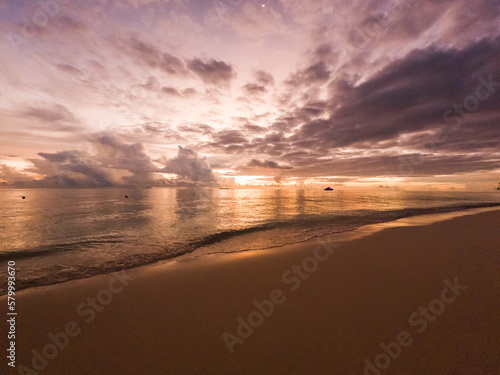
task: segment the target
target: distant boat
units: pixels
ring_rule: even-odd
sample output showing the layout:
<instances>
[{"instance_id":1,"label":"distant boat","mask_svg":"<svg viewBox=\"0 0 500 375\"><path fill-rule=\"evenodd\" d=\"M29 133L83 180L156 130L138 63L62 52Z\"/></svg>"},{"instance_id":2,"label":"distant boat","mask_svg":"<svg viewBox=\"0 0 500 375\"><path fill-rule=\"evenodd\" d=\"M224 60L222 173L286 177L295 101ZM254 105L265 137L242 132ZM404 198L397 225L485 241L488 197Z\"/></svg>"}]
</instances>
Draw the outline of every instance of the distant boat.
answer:
<instances>
[{"instance_id":1,"label":"distant boat","mask_svg":"<svg viewBox=\"0 0 500 375\"><path fill-rule=\"evenodd\" d=\"M330 187L328 187L323 190L328 191L334 190Z\"/></svg>"},{"instance_id":2,"label":"distant boat","mask_svg":"<svg viewBox=\"0 0 500 375\"><path fill-rule=\"evenodd\" d=\"M231 188L225 187L221 187L218 189L229 189Z\"/></svg>"}]
</instances>

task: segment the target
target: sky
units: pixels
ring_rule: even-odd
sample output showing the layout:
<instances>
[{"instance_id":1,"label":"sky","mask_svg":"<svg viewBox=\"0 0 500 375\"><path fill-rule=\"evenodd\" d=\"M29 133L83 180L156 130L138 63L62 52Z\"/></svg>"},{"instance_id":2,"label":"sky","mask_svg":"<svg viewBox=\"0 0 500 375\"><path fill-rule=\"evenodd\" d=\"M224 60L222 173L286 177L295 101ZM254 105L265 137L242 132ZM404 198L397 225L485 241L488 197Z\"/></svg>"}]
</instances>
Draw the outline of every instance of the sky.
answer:
<instances>
[{"instance_id":1,"label":"sky","mask_svg":"<svg viewBox=\"0 0 500 375\"><path fill-rule=\"evenodd\" d=\"M419 189L493 191L500 180L500 1L496 0L348 0L87 0L0 1L0 187L219 186L382 186Z\"/></svg>"}]
</instances>

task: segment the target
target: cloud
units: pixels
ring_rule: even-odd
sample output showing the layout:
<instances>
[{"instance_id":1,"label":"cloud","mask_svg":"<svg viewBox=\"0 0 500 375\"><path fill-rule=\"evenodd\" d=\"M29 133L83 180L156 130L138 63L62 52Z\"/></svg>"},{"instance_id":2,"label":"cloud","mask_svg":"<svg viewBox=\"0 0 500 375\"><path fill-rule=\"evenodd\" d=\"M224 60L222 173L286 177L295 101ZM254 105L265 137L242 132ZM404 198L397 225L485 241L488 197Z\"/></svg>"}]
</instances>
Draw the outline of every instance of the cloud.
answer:
<instances>
[{"instance_id":1,"label":"cloud","mask_svg":"<svg viewBox=\"0 0 500 375\"><path fill-rule=\"evenodd\" d=\"M207 157L200 158L196 152L190 149L178 146L178 153L176 157L164 161L165 167L161 169L161 172L166 173L173 173L185 180L198 183L214 183L216 179L214 174L206 158Z\"/></svg>"},{"instance_id":2,"label":"cloud","mask_svg":"<svg viewBox=\"0 0 500 375\"><path fill-rule=\"evenodd\" d=\"M34 106L30 106L21 112L22 115L36 118L41 120L45 122L56 122L60 121L67 122L77 122L74 116L65 106L58 104L51 104L53 105L43 107L41 106L36 107Z\"/></svg>"},{"instance_id":3,"label":"cloud","mask_svg":"<svg viewBox=\"0 0 500 375\"><path fill-rule=\"evenodd\" d=\"M52 173L49 171L48 176L53 175L64 178L67 184L75 186L81 184L86 184L105 187L114 185L113 177L106 168L104 164L100 162L95 158L84 152L73 150L71 151L65 151L54 153L39 153L38 155L45 159L45 161L49 162ZM42 164L32 160L37 168L37 173L42 171L39 169L45 168L44 172L47 173L47 165L42 168ZM84 177L79 181L78 177L74 177L75 175ZM72 172L68 175L63 173L65 172Z\"/></svg>"},{"instance_id":4,"label":"cloud","mask_svg":"<svg viewBox=\"0 0 500 375\"><path fill-rule=\"evenodd\" d=\"M470 173L472 167L491 172L498 162L500 89L494 84L494 91L472 111L480 77L500 83L499 0L468 1L464 0L380 1L374 0L343 2L308 0L294 2L279 0L262 4L248 1L219 1L213 2L131 0L114 11L101 0L91 4L74 2L63 5L58 14L49 16L47 26L35 26L32 18L41 5L34 3L20 11L18 6L6 4L0 28L8 38L12 31L22 39L21 45L4 48L0 60L3 71L0 116L3 153L32 157L39 152L32 172L47 177L46 183L79 186L154 184L161 178L158 156L180 144L209 155L211 163L237 174L239 165L275 174L270 164L293 166L293 173L305 178L309 175L319 178L333 175L399 175L400 158L424 161L414 168L413 174ZM123 134L110 139L89 136L88 154L74 152L84 136L104 127ZM20 170L3 172L11 181L30 181ZM247 166L248 160L256 160L259 165Z\"/></svg>"},{"instance_id":5,"label":"cloud","mask_svg":"<svg viewBox=\"0 0 500 375\"><path fill-rule=\"evenodd\" d=\"M119 45L127 47L133 56L139 61L147 65L147 66L157 68L170 75L178 75L183 76L188 72L184 63L180 58L169 53L161 50L157 47L149 43L143 41L132 35L129 39L120 41Z\"/></svg>"},{"instance_id":6,"label":"cloud","mask_svg":"<svg viewBox=\"0 0 500 375\"><path fill-rule=\"evenodd\" d=\"M251 83L245 84L247 85L242 86L243 91L248 95L254 95L263 94L267 92L267 90L265 86Z\"/></svg>"},{"instance_id":7,"label":"cloud","mask_svg":"<svg viewBox=\"0 0 500 375\"><path fill-rule=\"evenodd\" d=\"M267 163L272 157L277 166L284 162L294 166L294 174L305 177L326 175L363 176L376 175L385 176L410 175L417 176L447 174L470 173L475 170L492 171L498 169L500 137L498 102L500 104L500 75L496 72L500 62L500 38L487 38L459 49L454 48L442 49L431 47L415 50L359 82L340 79L335 79L326 86L328 98L321 100L309 93L296 103L285 103L281 108L281 113L268 128L253 127L242 120L241 128L247 130L244 134L228 130L214 134L209 146L222 152L243 155L264 155L270 158L265 160L253 159L245 168L272 168L273 164ZM328 70L326 61L321 69L317 63L314 69L305 69L312 77L301 73L294 76L303 79L298 85L316 81L319 72ZM402 171L399 167L406 159L422 161ZM324 47L316 55L329 56L328 48ZM478 100L477 93L485 98Z\"/></svg>"},{"instance_id":8,"label":"cloud","mask_svg":"<svg viewBox=\"0 0 500 375\"><path fill-rule=\"evenodd\" d=\"M158 183L158 175L159 169L148 155L144 143L130 143L115 134L107 134L100 136L89 136L88 139L94 153L76 150L61 151L52 153L42 152L38 153L39 158L32 158L28 159L33 165L24 171L19 171L6 168L2 168L1 177L9 184L15 184L30 187L93 187L126 186L149 187ZM42 178L35 178L25 172L42 176Z\"/></svg>"},{"instance_id":9,"label":"cloud","mask_svg":"<svg viewBox=\"0 0 500 375\"><path fill-rule=\"evenodd\" d=\"M70 74L73 75L77 76L82 74L82 71L79 69L71 65L67 64L57 64L57 68L60 69L60 70Z\"/></svg>"},{"instance_id":10,"label":"cloud","mask_svg":"<svg viewBox=\"0 0 500 375\"><path fill-rule=\"evenodd\" d=\"M199 134L208 135L213 134L214 130L211 126L204 124L192 124L190 125L182 125L178 127L178 130L184 132L191 133L195 133Z\"/></svg>"},{"instance_id":11,"label":"cloud","mask_svg":"<svg viewBox=\"0 0 500 375\"><path fill-rule=\"evenodd\" d=\"M291 145L303 147L308 144L319 150L326 150L344 147L383 148L394 144L384 142L397 141L399 147L421 147L417 137L408 135L426 131L445 131L448 135L448 140L441 147L458 146L457 140L462 139L462 147L460 151L469 153L475 149L492 147L491 139L499 139L500 129L493 124L500 119L498 104L500 100L500 88L489 94L484 86L481 90L484 95L488 94L488 99L482 100L472 98L483 80L491 76L494 82L500 82L496 67L500 66L500 38L495 39L485 39L462 50L451 49L441 50L432 47L414 51L404 58L391 64L369 79L357 86L345 81L335 81L330 86L330 97L328 106L331 113L329 119L314 119L303 124L297 132L289 138ZM448 120L444 114L449 109L456 105L461 107L464 112L464 126L452 130L453 120L458 121L458 114L451 110ZM479 103L473 112L464 109L467 100Z\"/></svg>"},{"instance_id":12,"label":"cloud","mask_svg":"<svg viewBox=\"0 0 500 375\"><path fill-rule=\"evenodd\" d=\"M255 72L255 78L258 84L266 86L270 85L274 85L275 80L271 74L262 70L259 70Z\"/></svg>"},{"instance_id":13,"label":"cloud","mask_svg":"<svg viewBox=\"0 0 500 375\"><path fill-rule=\"evenodd\" d=\"M19 187L102 187L117 186L140 187L145 188L155 186L183 186L187 184L206 184L211 185L216 183L216 178L205 156L201 157L193 150L179 146L177 156L171 159L161 158L157 160L152 160L143 143L129 143L116 134L109 133L105 135L88 137L94 153L76 150L69 150L50 153L42 152L38 153L39 158L30 158L31 166L22 171L4 164L0 164L0 185ZM166 180L161 173L168 173L177 175L177 179Z\"/></svg>"},{"instance_id":14,"label":"cloud","mask_svg":"<svg viewBox=\"0 0 500 375\"><path fill-rule=\"evenodd\" d=\"M164 93L171 96L181 96L180 92L176 89L172 87L164 87L160 90Z\"/></svg>"},{"instance_id":15,"label":"cloud","mask_svg":"<svg viewBox=\"0 0 500 375\"><path fill-rule=\"evenodd\" d=\"M266 131L266 128L253 124L248 123L250 124L244 124L244 129L251 133L255 133L253 134L264 132Z\"/></svg>"},{"instance_id":16,"label":"cloud","mask_svg":"<svg viewBox=\"0 0 500 375\"><path fill-rule=\"evenodd\" d=\"M352 176L362 177L379 176L420 177L440 175L449 175L465 173L472 173L479 171L497 171L500 160L498 156L492 159L486 159L479 155L459 155L437 156L430 154L424 156L420 154L388 155L378 154L380 155L352 155L348 157L335 156L323 159L316 157L307 157L294 161L294 176L306 177L339 176ZM410 168L399 169L401 158L419 161Z\"/></svg>"},{"instance_id":17,"label":"cloud","mask_svg":"<svg viewBox=\"0 0 500 375\"><path fill-rule=\"evenodd\" d=\"M218 132L215 136L217 144L223 145L238 144L247 143L247 141L243 134L237 130L225 130Z\"/></svg>"},{"instance_id":18,"label":"cloud","mask_svg":"<svg viewBox=\"0 0 500 375\"><path fill-rule=\"evenodd\" d=\"M249 141L245 137L243 133L238 130L222 130L212 135L212 140L204 144L218 151L222 151L226 153L234 153L239 152L244 150L248 147Z\"/></svg>"},{"instance_id":19,"label":"cloud","mask_svg":"<svg viewBox=\"0 0 500 375\"><path fill-rule=\"evenodd\" d=\"M53 20L54 25L53 25L57 32L66 32L81 33L85 32L89 30L88 26L82 21L66 15L67 16L63 16L57 17Z\"/></svg>"},{"instance_id":20,"label":"cloud","mask_svg":"<svg viewBox=\"0 0 500 375\"><path fill-rule=\"evenodd\" d=\"M327 66L324 61L319 61L293 74L286 82L288 84L293 86L308 85L323 83L327 81L330 77L331 72L328 70Z\"/></svg>"},{"instance_id":21,"label":"cloud","mask_svg":"<svg viewBox=\"0 0 500 375\"><path fill-rule=\"evenodd\" d=\"M7 185L14 186L21 186L32 181L32 177L27 175L18 169L4 164L0 164L0 180L3 180L3 182L0 182L0 186L4 185L9 186Z\"/></svg>"},{"instance_id":22,"label":"cloud","mask_svg":"<svg viewBox=\"0 0 500 375\"><path fill-rule=\"evenodd\" d=\"M159 171L158 167L154 164L151 158L147 153L146 146L142 143L128 143L118 136L113 134L109 134L98 137L93 141L98 150L99 160L113 168L123 169L127 171L132 175L124 176L123 180L128 184L140 186L148 186L152 184L152 173Z\"/></svg>"},{"instance_id":23,"label":"cloud","mask_svg":"<svg viewBox=\"0 0 500 375\"><path fill-rule=\"evenodd\" d=\"M252 159L247 165L247 167L257 167L261 168L278 169L293 169L293 167L289 166L283 166L273 161Z\"/></svg>"},{"instance_id":24,"label":"cloud","mask_svg":"<svg viewBox=\"0 0 500 375\"><path fill-rule=\"evenodd\" d=\"M188 62L188 67L191 71L195 73L201 78L204 83L208 84L212 84L218 86L227 86L236 74L232 66L222 61L217 60L213 59L206 61L196 58Z\"/></svg>"},{"instance_id":25,"label":"cloud","mask_svg":"<svg viewBox=\"0 0 500 375\"><path fill-rule=\"evenodd\" d=\"M190 97L194 96L198 94L197 90L196 90L193 88L188 88L184 90L183 90L182 94L188 97Z\"/></svg>"}]
</instances>

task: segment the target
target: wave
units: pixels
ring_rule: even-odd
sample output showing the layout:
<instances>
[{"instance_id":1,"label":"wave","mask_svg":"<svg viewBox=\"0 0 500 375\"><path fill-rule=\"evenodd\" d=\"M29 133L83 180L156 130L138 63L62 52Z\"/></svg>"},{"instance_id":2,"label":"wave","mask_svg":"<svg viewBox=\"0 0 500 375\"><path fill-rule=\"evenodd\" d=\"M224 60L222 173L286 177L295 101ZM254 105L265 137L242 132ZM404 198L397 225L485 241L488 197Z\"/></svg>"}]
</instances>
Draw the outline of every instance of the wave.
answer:
<instances>
[{"instance_id":1,"label":"wave","mask_svg":"<svg viewBox=\"0 0 500 375\"><path fill-rule=\"evenodd\" d=\"M60 253L64 253L81 251L85 251L86 249L100 245L112 243L121 243L121 240L85 240L87 241L82 241L59 244L47 245L40 246L29 249L16 250L5 252L6 251L0 252L0 261L5 261L22 259L31 258L54 255Z\"/></svg>"},{"instance_id":2,"label":"wave","mask_svg":"<svg viewBox=\"0 0 500 375\"><path fill-rule=\"evenodd\" d=\"M167 247L163 250L170 252L161 257L157 260L167 259L187 253L208 245L213 245L226 240L245 235L260 232L276 229L316 229L318 225L328 225L330 229L333 225L357 227L366 225L386 222L408 217L428 214L443 213L479 208L500 207L500 203L469 203L434 207L418 208L408 208L397 210L380 211L370 210L358 210L357 214L345 215L326 215L305 218L299 217L283 221L270 222L246 228L223 231L208 235L201 239L180 245L176 248ZM101 245L125 243L121 240L107 239L103 240L89 240L41 246L29 249L0 252L0 261L4 261L49 256L64 252L64 253L81 251ZM327 234L332 232L324 232Z\"/></svg>"},{"instance_id":3,"label":"wave","mask_svg":"<svg viewBox=\"0 0 500 375\"><path fill-rule=\"evenodd\" d=\"M127 254L123 257L96 264L80 264L70 267L59 266L56 261L50 265L37 270L37 274L17 281L17 288L21 289L58 283L74 279L79 279L149 264L178 257L207 246L215 245L216 247L210 250L210 254L224 252L219 246L226 241L233 239L243 240L237 243L245 244L241 248L232 250L238 252L250 250L265 250L285 245L289 243L303 242L315 237L338 233L356 229L362 226L387 222L409 217L429 214L446 213L481 208L500 207L500 203L469 203L444 206L423 208L409 208L385 211L359 210L349 215L335 215L307 218L300 217L286 221L267 223L243 229L223 231L209 235L201 239L174 247L171 245L159 248L153 252ZM42 246L25 250L0 253L0 261L24 259L55 256L61 253L79 252L109 244L126 244L125 241L114 239L101 239ZM270 231L273 242L260 248L248 248L247 235L257 234L261 236L266 231ZM274 231L282 229L294 229L286 232L301 234L292 241L288 241L281 236L273 235ZM0 295L5 294L4 290L0 287Z\"/></svg>"},{"instance_id":4,"label":"wave","mask_svg":"<svg viewBox=\"0 0 500 375\"><path fill-rule=\"evenodd\" d=\"M191 243L186 247L193 251L201 247L214 244L236 237L252 233L281 228L315 228L316 225L327 225L331 226L335 224L345 226L351 225L357 227L365 225L387 222L409 217L428 214L445 213L470 209L479 208L500 207L500 203L470 203L468 204L462 204L424 208L408 208L397 210L384 211L360 210L359 215L334 215L328 216L310 217L306 219L298 218L292 219L285 221L269 223L242 229L224 231L209 235L202 239ZM325 232L326 235L331 232Z\"/></svg>"}]
</instances>

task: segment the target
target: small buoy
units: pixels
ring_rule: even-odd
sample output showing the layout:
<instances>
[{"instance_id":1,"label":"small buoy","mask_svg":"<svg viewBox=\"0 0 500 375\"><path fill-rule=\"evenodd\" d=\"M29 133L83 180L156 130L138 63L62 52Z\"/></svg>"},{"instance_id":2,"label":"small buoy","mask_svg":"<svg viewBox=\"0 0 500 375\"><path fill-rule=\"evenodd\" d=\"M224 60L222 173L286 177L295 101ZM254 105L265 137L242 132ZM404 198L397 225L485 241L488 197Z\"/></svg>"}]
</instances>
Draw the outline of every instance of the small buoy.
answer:
<instances>
[{"instance_id":1,"label":"small buoy","mask_svg":"<svg viewBox=\"0 0 500 375\"><path fill-rule=\"evenodd\" d=\"M25 199L25 196L22 196L22 199Z\"/></svg>"},{"instance_id":2,"label":"small buoy","mask_svg":"<svg viewBox=\"0 0 500 375\"><path fill-rule=\"evenodd\" d=\"M125 195L125 198L128 198L128 195Z\"/></svg>"}]
</instances>

